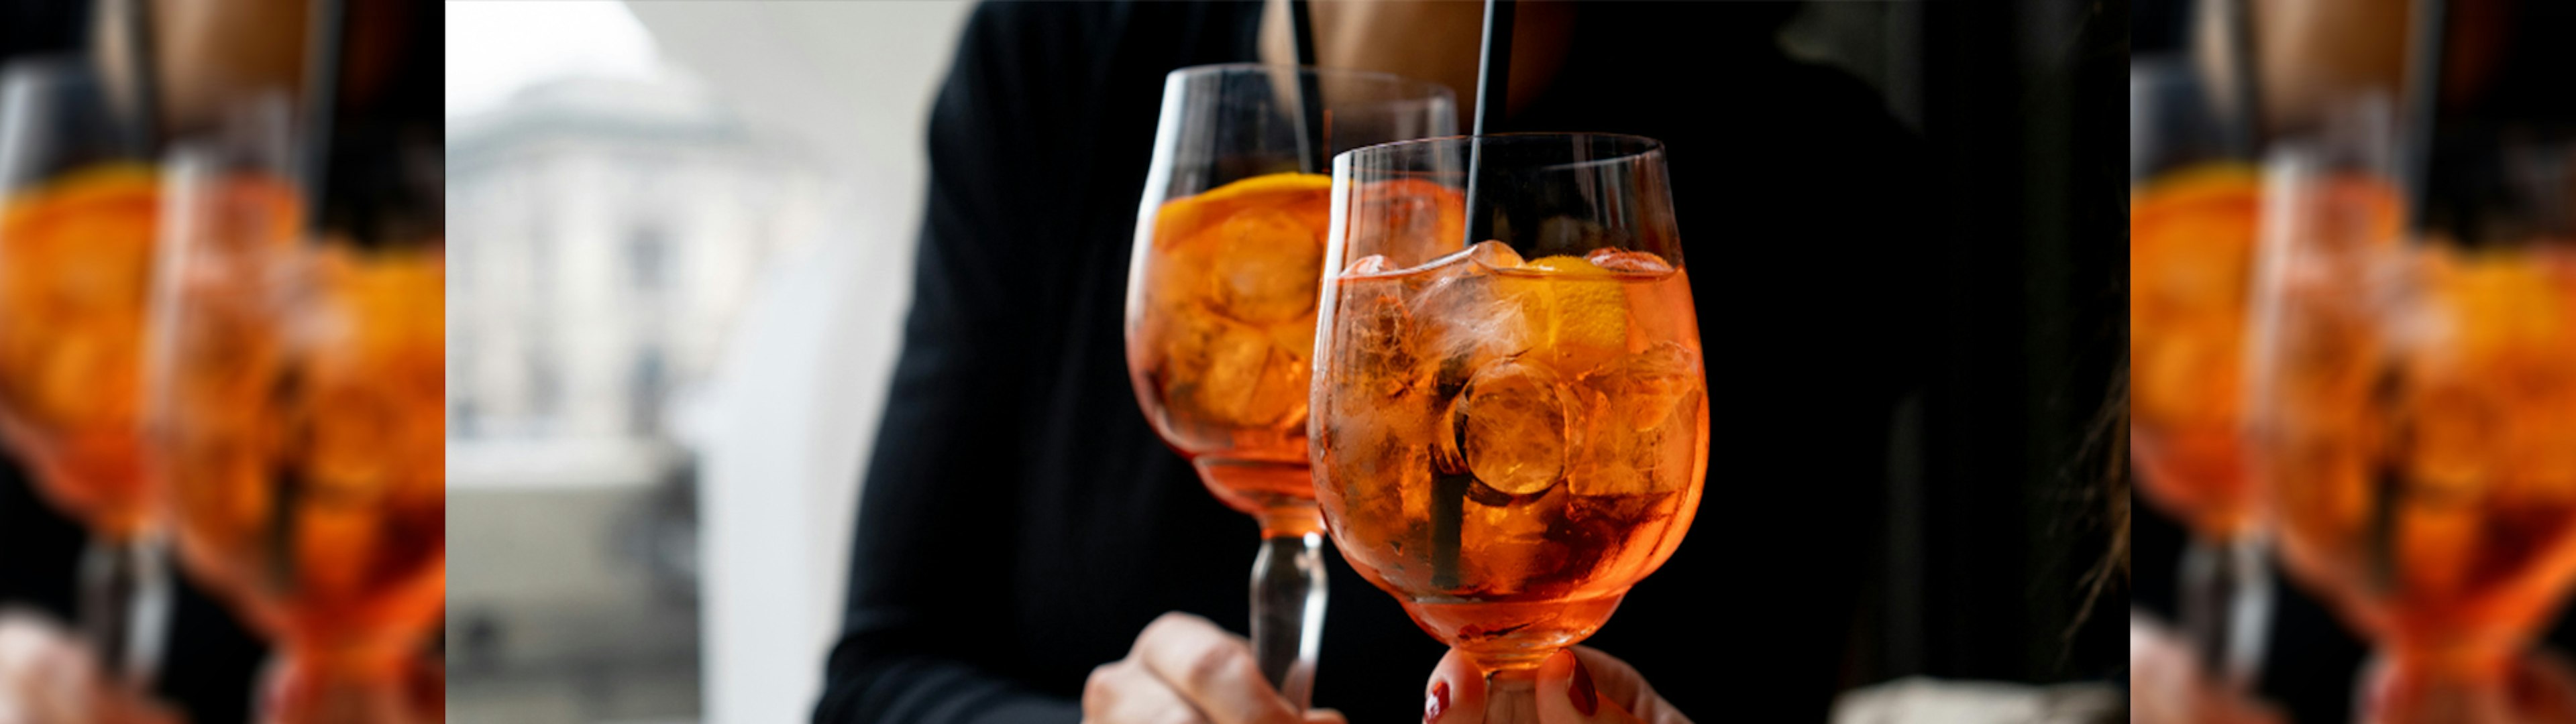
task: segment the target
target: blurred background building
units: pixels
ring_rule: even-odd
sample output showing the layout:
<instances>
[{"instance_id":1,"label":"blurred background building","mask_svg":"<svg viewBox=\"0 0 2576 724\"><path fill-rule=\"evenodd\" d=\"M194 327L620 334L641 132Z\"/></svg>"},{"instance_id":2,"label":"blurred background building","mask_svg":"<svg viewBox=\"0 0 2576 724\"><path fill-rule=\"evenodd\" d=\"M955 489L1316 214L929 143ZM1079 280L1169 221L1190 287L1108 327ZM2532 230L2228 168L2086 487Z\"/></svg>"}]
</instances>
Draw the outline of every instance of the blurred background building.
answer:
<instances>
[{"instance_id":1,"label":"blurred background building","mask_svg":"<svg viewBox=\"0 0 2576 724\"><path fill-rule=\"evenodd\" d=\"M730 83L722 58L760 58L801 21L776 10L688 19L691 8L643 8L646 22L704 23L678 53L619 3L449 4L450 334L448 348L450 513L449 702L457 721L787 721L805 716L837 605L861 444L876 416L907 284L929 94L969 4L932 1L808 9L802 21L856 47L824 77L773 77L780 85ZM742 101L801 87L810 101L853 104L820 116Z\"/></svg>"},{"instance_id":2,"label":"blurred background building","mask_svg":"<svg viewBox=\"0 0 2576 724\"><path fill-rule=\"evenodd\" d=\"M698 672L694 455L668 425L673 410L697 398L759 276L775 258L798 254L823 213L825 175L782 138L756 133L701 89L683 80L582 77L548 81L519 91L498 108L452 126L447 150L454 207L448 354L451 564L476 573L451 580L462 674L494 674L523 686L553 676L580 678L643 698L636 713L693 710Z\"/></svg>"}]
</instances>

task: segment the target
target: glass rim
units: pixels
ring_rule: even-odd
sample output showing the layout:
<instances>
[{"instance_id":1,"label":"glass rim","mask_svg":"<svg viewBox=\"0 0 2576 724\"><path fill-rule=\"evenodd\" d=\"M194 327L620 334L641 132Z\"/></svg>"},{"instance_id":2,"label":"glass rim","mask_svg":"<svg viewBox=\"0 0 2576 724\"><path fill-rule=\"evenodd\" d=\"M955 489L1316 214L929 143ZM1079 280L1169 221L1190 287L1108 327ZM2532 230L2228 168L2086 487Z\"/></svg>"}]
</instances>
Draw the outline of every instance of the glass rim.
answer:
<instances>
[{"instance_id":1,"label":"glass rim","mask_svg":"<svg viewBox=\"0 0 2576 724\"><path fill-rule=\"evenodd\" d=\"M1405 86L1436 91L1438 95L1454 100L1456 92L1445 84L1418 78L1380 71L1323 66L1278 64L1255 62L1231 62L1188 66L1167 72L1167 80L1232 75L1265 75L1283 72L1292 72L1302 75L1360 80L1393 86Z\"/></svg>"},{"instance_id":2,"label":"glass rim","mask_svg":"<svg viewBox=\"0 0 2576 724\"><path fill-rule=\"evenodd\" d=\"M1666 146L1661 140L1641 135L1598 132L1506 132L1477 135L1458 135L1388 142L1359 147L1336 155L1336 166L1346 155L1356 162L1362 155L1373 156L1394 154L1420 147L1449 144L1472 144L1478 141L1510 142L1540 140L1582 142L1588 140L1610 140L1620 147L1612 156L1533 167L1540 170L1582 168L1639 162L1650 158L1662 160Z\"/></svg>"}]
</instances>

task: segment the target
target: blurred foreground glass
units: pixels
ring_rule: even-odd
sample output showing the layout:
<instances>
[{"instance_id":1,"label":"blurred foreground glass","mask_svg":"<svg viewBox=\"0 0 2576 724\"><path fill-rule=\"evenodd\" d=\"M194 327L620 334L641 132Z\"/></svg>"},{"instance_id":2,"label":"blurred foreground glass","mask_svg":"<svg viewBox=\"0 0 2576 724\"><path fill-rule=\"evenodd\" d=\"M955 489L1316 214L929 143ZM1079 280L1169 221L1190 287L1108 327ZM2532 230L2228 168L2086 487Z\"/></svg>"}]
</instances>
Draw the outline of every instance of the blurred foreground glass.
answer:
<instances>
[{"instance_id":1,"label":"blurred foreground glass","mask_svg":"<svg viewBox=\"0 0 2576 724\"><path fill-rule=\"evenodd\" d=\"M1443 86L1385 74L1242 64L1184 68L1168 75L1154 155L1139 215L1130 271L1125 327L1130 374L1140 405L1163 440L1192 461L1207 488L1230 507L1259 519L1264 540L1252 572L1252 649L1265 677L1300 710L1308 706L1325 601L1321 527L1306 456L1307 385L1332 179L1312 172L1315 141L1330 149L1455 133L1455 97ZM1319 94L1317 113L1302 113L1304 93ZM1304 133L1309 116L1323 124L1314 137Z\"/></svg>"},{"instance_id":2,"label":"blurred foreground glass","mask_svg":"<svg viewBox=\"0 0 2576 724\"><path fill-rule=\"evenodd\" d=\"M1657 568L1679 545L1696 511L1707 461L1708 420L1700 344L1659 142L1632 136L1529 134L1403 142L1359 149L1336 157L1332 223L1311 400L1317 492L1335 541L1356 570L1398 599L1423 629L1464 653L1499 686L1496 701L1531 706L1535 669L1551 653L1585 639L1604 623L1632 585ZM1463 211L1469 154L1481 152L1480 209L1491 209L1491 239L1467 246Z\"/></svg>"},{"instance_id":3,"label":"blurred foreground glass","mask_svg":"<svg viewBox=\"0 0 2576 724\"><path fill-rule=\"evenodd\" d=\"M42 59L12 63L0 77L0 437L28 468L39 493L92 532L79 575L79 625L104 660L132 685L146 686L159 651L159 631L167 614L167 574L161 551L151 539L154 515L138 426L140 372L159 191L152 167L140 161L93 68L73 59Z\"/></svg>"},{"instance_id":4,"label":"blurred foreground glass","mask_svg":"<svg viewBox=\"0 0 2576 724\"><path fill-rule=\"evenodd\" d=\"M2247 307L2262 198L2257 168L2240 155L2245 142L2230 144L2209 88L2181 58L2146 58L2132 65L2130 80L2130 264L2131 445L2146 500L2180 520L2192 533L2180 579L2179 622L2206 671L2233 691L2250 690L2259 663L2269 600L2259 489L2241 444Z\"/></svg>"},{"instance_id":5,"label":"blurred foreground glass","mask_svg":"<svg viewBox=\"0 0 2576 724\"><path fill-rule=\"evenodd\" d=\"M309 243L302 232L304 202L290 178L283 103L232 124L227 138L181 145L170 155L165 255L154 291L160 325L151 372L150 435L158 453L182 563L276 644L283 663L262 697L261 720L281 722L409 722L420 705L405 688L426 633L439 617L444 591L443 239L432 237L361 247L341 237Z\"/></svg>"},{"instance_id":6,"label":"blurred foreground glass","mask_svg":"<svg viewBox=\"0 0 2576 724\"><path fill-rule=\"evenodd\" d=\"M2576 572L2576 245L2576 228L2565 213L2576 192L2568 172L2576 147L2563 142L2508 145L2474 214L2487 234L2473 241L2438 232L2413 244L2404 239L2394 184L2385 181L2389 143L2345 138L2289 146L2274 154L2259 279L2253 437L2258 465L2270 484L2285 566L2380 647L2380 678L2366 683L2367 720L2397 722L2488 722L2528 720L2527 701L2510 676L2523 649L2559 607Z\"/></svg>"}]
</instances>

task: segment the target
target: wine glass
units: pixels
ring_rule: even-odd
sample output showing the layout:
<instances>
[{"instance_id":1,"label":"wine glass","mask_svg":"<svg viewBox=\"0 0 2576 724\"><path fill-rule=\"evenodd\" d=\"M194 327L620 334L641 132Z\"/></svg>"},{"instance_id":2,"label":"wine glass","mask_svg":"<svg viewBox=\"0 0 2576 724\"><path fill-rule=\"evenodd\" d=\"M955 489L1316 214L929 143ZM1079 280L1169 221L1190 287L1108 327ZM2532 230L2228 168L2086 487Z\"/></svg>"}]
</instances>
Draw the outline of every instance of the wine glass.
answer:
<instances>
[{"instance_id":1,"label":"wine glass","mask_svg":"<svg viewBox=\"0 0 2576 724\"><path fill-rule=\"evenodd\" d=\"M442 610L444 589L443 240L432 236L361 245L342 232L311 240L285 134L283 104L273 104L254 127L273 130L176 146L169 159L168 237L154 295L161 322L150 372L149 428L183 565L275 642L281 657L268 682L261 719L281 722L408 721L415 706L406 689L415 654ZM435 211L415 219L435 229Z\"/></svg>"},{"instance_id":2,"label":"wine glass","mask_svg":"<svg viewBox=\"0 0 2576 724\"><path fill-rule=\"evenodd\" d=\"M1168 75L1153 161L1141 203L1129 277L1125 332L1130 375L1140 405L1163 440L1192 461L1206 487L1229 507L1257 518L1264 539L1252 572L1251 648L1264 676L1299 710L1308 706L1325 601L1321 527L1307 462L1306 391L1332 179L1317 173L1323 151L1455 132L1455 97L1447 87L1386 74L1313 68L1232 64L1183 68Z\"/></svg>"},{"instance_id":3,"label":"wine glass","mask_svg":"<svg viewBox=\"0 0 2576 724\"><path fill-rule=\"evenodd\" d=\"M2231 691L2250 690L2257 670L2270 592L2263 541L2260 482L2248 465L2242 443L2247 308L2262 201L2260 174L2243 139L2231 143L2209 87L2182 58L2142 58L2131 70L2130 333L2131 447L2144 498L2181 521L2191 534L2180 577L2179 622L2209 675Z\"/></svg>"},{"instance_id":4,"label":"wine glass","mask_svg":"<svg viewBox=\"0 0 2576 724\"><path fill-rule=\"evenodd\" d=\"M1333 206L1309 422L1317 494L1336 543L1355 569L1398 600L1423 629L1457 649L1495 683L1497 694L1529 705L1536 667L1549 655L1586 638L1605 622L1632 585L1661 565L1680 543L1696 511L1707 463L1708 415L1699 336L1672 210L1661 143L1643 137L1576 134L1508 134L1382 144L1336 157Z\"/></svg>"},{"instance_id":5,"label":"wine glass","mask_svg":"<svg viewBox=\"0 0 2576 724\"><path fill-rule=\"evenodd\" d=\"M102 656L130 686L144 687L158 656L159 634L168 612L167 569L152 536L155 518L137 424L140 372L159 192L154 170L144 161L129 123L112 110L96 69L75 58L46 58L15 62L0 74L0 437L28 468L41 496L86 526L92 535L80 569L78 624Z\"/></svg>"},{"instance_id":6,"label":"wine glass","mask_svg":"<svg viewBox=\"0 0 2576 724\"><path fill-rule=\"evenodd\" d=\"M2253 432L2257 464L2268 481L2285 567L2379 647L2365 721L2496 722L2531 716L2513 680L2523 649L2560 607L2576 574L2576 245L2576 229L2564 212L2576 189L2567 173L2576 143L2513 143L2475 164L2486 185L2436 178L2442 192L2483 191L2438 208L2435 224L2413 233L2403 230L2385 144L2326 140L2283 148L2268 165L2268 209L2259 284Z\"/></svg>"}]
</instances>

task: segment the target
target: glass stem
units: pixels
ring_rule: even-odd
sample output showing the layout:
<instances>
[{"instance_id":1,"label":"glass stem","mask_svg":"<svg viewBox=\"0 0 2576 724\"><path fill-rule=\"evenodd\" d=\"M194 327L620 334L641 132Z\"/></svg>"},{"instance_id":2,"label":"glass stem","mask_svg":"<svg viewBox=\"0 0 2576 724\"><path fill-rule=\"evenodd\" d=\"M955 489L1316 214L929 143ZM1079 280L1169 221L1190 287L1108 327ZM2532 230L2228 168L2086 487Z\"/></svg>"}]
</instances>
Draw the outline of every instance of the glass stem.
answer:
<instances>
[{"instance_id":1,"label":"glass stem","mask_svg":"<svg viewBox=\"0 0 2576 724\"><path fill-rule=\"evenodd\" d=\"M2516 712L2509 688L2513 658L2511 648L2484 646L2436 648L2399 643L2382 651L2364 673L2361 721L2379 724L2413 724L2420 723L2479 724L2515 722L2527 719Z\"/></svg>"},{"instance_id":2,"label":"glass stem","mask_svg":"<svg viewBox=\"0 0 2576 724\"><path fill-rule=\"evenodd\" d=\"M401 659L376 656L333 659L289 644L278 659L273 660L263 682L263 691L253 720L267 724L401 724L414 720Z\"/></svg>"},{"instance_id":3,"label":"glass stem","mask_svg":"<svg viewBox=\"0 0 2576 724\"><path fill-rule=\"evenodd\" d=\"M2254 688L2261 664L2271 605L2270 581L2261 542L2253 536L2238 536L2221 540L2194 536L2182 562L2180 611L2181 623L2205 674L2232 690L2243 691Z\"/></svg>"},{"instance_id":4,"label":"glass stem","mask_svg":"<svg viewBox=\"0 0 2576 724\"><path fill-rule=\"evenodd\" d=\"M1326 604L1326 583L1320 526L1291 526L1286 531L1265 521L1265 536L1253 567L1251 582L1251 650L1263 674L1291 704L1301 711L1310 707L1313 680Z\"/></svg>"},{"instance_id":5,"label":"glass stem","mask_svg":"<svg viewBox=\"0 0 2576 724\"><path fill-rule=\"evenodd\" d=\"M1535 668L1494 671L1486 675L1485 724L1534 724L1539 721L1535 697Z\"/></svg>"},{"instance_id":6,"label":"glass stem","mask_svg":"<svg viewBox=\"0 0 2576 724\"><path fill-rule=\"evenodd\" d=\"M156 671L169 615L171 594L167 565L162 549L145 536L93 536L84 552L79 571L79 626L100 656L101 661L124 684L139 690L149 688Z\"/></svg>"}]
</instances>

